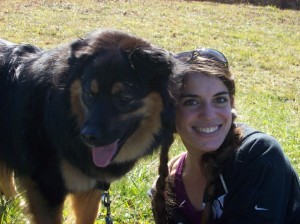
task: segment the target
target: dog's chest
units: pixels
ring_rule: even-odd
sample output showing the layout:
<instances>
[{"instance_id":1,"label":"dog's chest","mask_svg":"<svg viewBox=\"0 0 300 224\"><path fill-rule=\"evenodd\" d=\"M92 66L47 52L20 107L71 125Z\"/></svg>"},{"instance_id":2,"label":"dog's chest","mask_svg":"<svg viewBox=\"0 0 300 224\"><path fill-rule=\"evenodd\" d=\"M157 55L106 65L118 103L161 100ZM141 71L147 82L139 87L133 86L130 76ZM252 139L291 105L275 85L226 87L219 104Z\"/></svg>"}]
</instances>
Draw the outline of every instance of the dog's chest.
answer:
<instances>
[{"instance_id":1,"label":"dog's chest","mask_svg":"<svg viewBox=\"0 0 300 224\"><path fill-rule=\"evenodd\" d=\"M97 186L97 180L88 176L83 173L78 169L66 161L62 161L61 165L62 169L62 174L67 190L71 192L79 192L88 191L96 188Z\"/></svg>"}]
</instances>

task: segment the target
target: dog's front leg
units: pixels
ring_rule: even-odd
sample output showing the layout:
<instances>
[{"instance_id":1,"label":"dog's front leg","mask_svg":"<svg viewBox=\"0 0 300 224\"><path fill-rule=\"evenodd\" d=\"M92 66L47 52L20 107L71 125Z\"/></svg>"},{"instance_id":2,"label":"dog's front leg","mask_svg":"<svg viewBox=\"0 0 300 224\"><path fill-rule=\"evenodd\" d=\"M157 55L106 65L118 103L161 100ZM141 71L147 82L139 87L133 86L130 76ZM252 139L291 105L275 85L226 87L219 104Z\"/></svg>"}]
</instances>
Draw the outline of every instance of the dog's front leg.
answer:
<instances>
[{"instance_id":1,"label":"dog's front leg","mask_svg":"<svg viewBox=\"0 0 300 224\"><path fill-rule=\"evenodd\" d=\"M21 177L20 180L20 186L23 191L24 189L28 202L29 212L33 215L32 219L33 223L38 224L62 224L62 218L63 208L65 197L65 193L60 192L56 189L51 188L47 188L47 196L41 193L41 189L39 184L28 177Z\"/></svg>"},{"instance_id":2,"label":"dog's front leg","mask_svg":"<svg viewBox=\"0 0 300 224\"><path fill-rule=\"evenodd\" d=\"M91 190L91 191L80 193L73 193L71 197L72 198L74 213L76 217L76 224L92 224L94 223L99 211L99 206L101 198L101 191L99 190Z\"/></svg>"},{"instance_id":3,"label":"dog's front leg","mask_svg":"<svg viewBox=\"0 0 300 224\"><path fill-rule=\"evenodd\" d=\"M8 168L4 163L0 162L0 197L1 195L1 191L7 199L10 199L16 196L17 195L16 186L14 180L14 178L13 171L9 169Z\"/></svg>"}]
</instances>

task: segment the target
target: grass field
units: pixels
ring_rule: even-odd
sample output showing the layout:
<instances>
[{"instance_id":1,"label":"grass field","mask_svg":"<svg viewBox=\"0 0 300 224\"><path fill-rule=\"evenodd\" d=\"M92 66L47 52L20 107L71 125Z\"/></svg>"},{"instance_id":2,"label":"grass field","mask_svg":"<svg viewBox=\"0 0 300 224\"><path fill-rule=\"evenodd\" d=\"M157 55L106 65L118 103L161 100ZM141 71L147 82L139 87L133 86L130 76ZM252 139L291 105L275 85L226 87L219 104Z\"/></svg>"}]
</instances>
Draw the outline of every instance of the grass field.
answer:
<instances>
[{"instance_id":1,"label":"grass field","mask_svg":"<svg viewBox=\"0 0 300 224\"><path fill-rule=\"evenodd\" d=\"M235 75L237 84L236 104L239 115L238 120L249 124L276 137L281 144L296 170L300 174L300 19L300 11L286 10L280 10L274 7L262 7L247 5L221 4L208 2L164 0L130 0L118 1L100 0L96 1L88 0L49 1L27 0L0 0L0 37L16 43L30 43L48 49L80 37L93 30L101 28L116 28L140 36L163 48L173 52L178 52L193 49L200 46L214 48L223 52L228 58L232 71ZM116 223L153 223L150 208L150 202L146 194L156 175L158 162L157 153L144 159L123 179L113 184L111 189L112 199L112 215ZM3 213L1 223L5 224L26 222L16 205L16 201L6 201L0 198L0 214ZM171 156L184 150L180 142L176 141L172 147ZM73 223L67 207L65 213L66 223ZM97 223L105 223L101 215Z\"/></svg>"}]
</instances>

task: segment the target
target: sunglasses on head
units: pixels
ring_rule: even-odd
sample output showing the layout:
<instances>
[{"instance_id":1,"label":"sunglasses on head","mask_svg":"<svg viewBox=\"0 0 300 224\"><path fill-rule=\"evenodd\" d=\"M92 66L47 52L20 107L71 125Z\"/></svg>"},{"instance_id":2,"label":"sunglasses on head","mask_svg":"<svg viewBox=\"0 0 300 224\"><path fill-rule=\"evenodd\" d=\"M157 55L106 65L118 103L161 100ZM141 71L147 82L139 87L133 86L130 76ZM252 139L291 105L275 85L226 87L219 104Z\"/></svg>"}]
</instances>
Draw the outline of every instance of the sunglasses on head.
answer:
<instances>
[{"instance_id":1,"label":"sunglasses on head","mask_svg":"<svg viewBox=\"0 0 300 224\"><path fill-rule=\"evenodd\" d=\"M219 51L214 49L206 48L200 48L195 50L187 52L183 52L176 55L176 58L180 60L182 58L190 58L186 61L189 62L191 62L198 57L201 57L213 60L219 62L223 63L227 68L228 66L228 61L224 55Z\"/></svg>"}]
</instances>

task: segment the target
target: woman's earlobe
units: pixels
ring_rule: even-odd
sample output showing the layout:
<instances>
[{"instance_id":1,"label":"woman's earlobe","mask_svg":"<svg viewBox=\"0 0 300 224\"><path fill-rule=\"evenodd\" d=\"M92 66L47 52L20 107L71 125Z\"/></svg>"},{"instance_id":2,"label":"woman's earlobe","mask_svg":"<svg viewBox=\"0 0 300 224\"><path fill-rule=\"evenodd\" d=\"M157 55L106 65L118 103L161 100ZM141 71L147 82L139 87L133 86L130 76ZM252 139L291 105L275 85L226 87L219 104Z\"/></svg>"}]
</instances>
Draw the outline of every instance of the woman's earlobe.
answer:
<instances>
[{"instance_id":1,"label":"woman's earlobe","mask_svg":"<svg viewBox=\"0 0 300 224\"><path fill-rule=\"evenodd\" d=\"M237 110L236 112L235 108L231 108L233 109L231 111L233 120L237 118Z\"/></svg>"}]
</instances>

